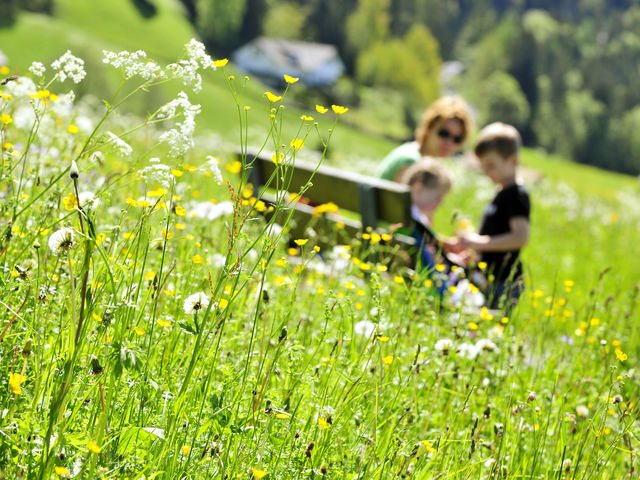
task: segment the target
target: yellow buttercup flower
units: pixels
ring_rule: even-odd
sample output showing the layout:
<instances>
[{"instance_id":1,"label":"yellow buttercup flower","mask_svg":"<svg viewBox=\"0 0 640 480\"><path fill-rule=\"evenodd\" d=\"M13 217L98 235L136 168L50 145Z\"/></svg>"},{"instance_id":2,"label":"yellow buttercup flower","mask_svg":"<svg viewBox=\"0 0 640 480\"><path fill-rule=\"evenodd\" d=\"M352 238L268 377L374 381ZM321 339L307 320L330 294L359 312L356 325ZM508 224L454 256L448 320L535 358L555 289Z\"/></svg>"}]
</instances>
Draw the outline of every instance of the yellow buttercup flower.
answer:
<instances>
[{"instance_id":1,"label":"yellow buttercup flower","mask_svg":"<svg viewBox=\"0 0 640 480\"><path fill-rule=\"evenodd\" d=\"M228 63L228 59L226 58L222 59L220 59L213 62L213 66L217 68L219 68L223 67Z\"/></svg>"},{"instance_id":2,"label":"yellow buttercup flower","mask_svg":"<svg viewBox=\"0 0 640 480\"><path fill-rule=\"evenodd\" d=\"M252 476L257 479L261 479L265 476L267 472L263 470L261 470L257 468L252 468Z\"/></svg>"},{"instance_id":3,"label":"yellow buttercup flower","mask_svg":"<svg viewBox=\"0 0 640 480\"><path fill-rule=\"evenodd\" d=\"M233 173L239 173L242 169L242 162L238 161L234 161L233 163L225 165L225 169L230 172Z\"/></svg>"},{"instance_id":4,"label":"yellow buttercup flower","mask_svg":"<svg viewBox=\"0 0 640 480\"><path fill-rule=\"evenodd\" d=\"M278 153L277 155L275 154L272 155L272 160L274 164L279 165L283 164L286 157L285 156L283 153Z\"/></svg>"},{"instance_id":5,"label":"yellow buttercup flower","mask_svg":"<svg viewBox=\"0 0 640 480\"><path fill-rule=\"evenodd\" d=\"M390 355L383 357L382 360L385 365L391 365L394 360L394 359L393 355Z\"/></svg>"},{"instance_id":6,"label":"yellow buttercup flower","mask_svg":"<svg viewBox=\"0 0 640 480\"><path fill-rule=\"evenodd\" d=\"M303 121L312 121L314 120L313 117L305 115L302 115L301 118Z\"/></svg>"},{"instance_id":7,"label":"yellow buttercup flower","mask_svg":"<svg viewBox=\"0 0 640 480\"><path fill-rule=\"evenodd\" d=\"M299 246L303 246L310 240L306 239L297 239L293 241L295 242L294 243Z\"/></svg>"},{"instance_id":8,"label":"yellow buttercup flower","mask_svg":"<svg viewBox=\"0 0 640 480\"><path fill-rule=\"evenodd\" d=\"M192 257L192 259L193 263L198 264L202 263L203 262L203 258L201 255L197 254L196 255Z\"/></svg>"},{"instance_id":9,"label":"yellow buttercup flower","mask_svg":"<svg viewBox=\"0 0 640 480\"><path fill-rule=\"evenodd\" d=\"M63 198L63 203L66 211L74 210L77 204L77 198L74 193L70 193L64 197Z\"/></svg>"},{"instance_id":10,"label":"yellow buttercup flower","mask_svg":"<svg viewBox=\"0 0 640 480\"><path fill-rule=\"evenodd\" d=\"M26 377L18 373L9 373L9 385L11 389L14 394L18 395L22 393L21 384L26 378Z\"/></svg>"},{"instance_id":11,"label":"yellow buttercup flower","mask_svg":"<svg viewBox=\"0 0 640 480\"><path fill-rule=\"evenodd\" d=\"M264 95L268 100L269 102L274 103L280 101L282 98L282 96L278 96L271 93L271 92L268 91L264 93Z\"/></svg>"},{"instance_id":12,"label":"yellow buttercup flower","mask_svg":"<svg viewBox=\"0 0 640 480\"><path fill-rule=\"evenodd\" d=\"M59 476L68 476L69 472L70 471L66 468L61 466L56 466L54 469L55 473Z\"/></svg>"},{"instance_id":13,"label":"yellow buttercup flower","mask_svg":"<svg viewBox=\"0 0 640 480\"><path fill-rule=\"evenodd\" d=\"M67 130L69 133L74 135L78 133L79 131L78 127L75 125L72 124L67 127Z\"/></svg>"},{"instance_id":14,"label":"yellow buttercup flower","mask_svg":"<svg viewBox=\"0 0 640 480\"><path fill-rule=\"evenodd\" d=\"M345 113L350 109L347 107L336 105L332 105L331 107L335 114L341 115Z\"/></svg>"},{"instance_id":15,"label":"yellow buttercup flower","mask_svg":"<svg viewBox=\"0 0 640 480\"><path fill-rule=\"evenodd\" d=\"M315 108L318 113L323 114L327 112L328 110L329 109L323 106L319 105L316 104Z\"/></svg>"},{"instance_id":16,"label":"yellow buttercup flower","mask_svg":"<svg viewBox=\"0 0 640 480\"><path fill-rule=\"evenodd\" d=\"M290 76L286 74L284 74L284 81L285 79L286 83L291 84L295 83L300 80L298 79L300 78Z\"/></svg>"},{"instance_id":17,"label":"yellow buttercup flower","mask_svg":"<svg viewBox=\"0 0 640 480\"><path fill-rule=\"evenodd\" d=\"M141 336L145 334L146 332L145 330L138 327L134 327L133 329L136 335Z\"/></svg>"},{"instance_id":18,"label":"yellow buttercup flower","mask_svg":"<svg viewBox=\"0 0 640 480\"><path fill-rule=\"evenodd\" d=\"M6 125L7 125L13 122L11 115L7 114L2 114L0 118L0 121Z\"/></svg>"},{"instance_id":19,"label":"yellow buttercup flower","mask_svg":"<svg viewBox=\"0 0 640 480\"><path fill-rule=\"evenodd\" d=\"M326 429L330 426L329 425L325 418L321 417L318 418L318 423L319 427L323 429Z\"/></svg>"},{"instance_id":20,"label":"yellow buttercup flower","mask_svg":"<svg viewBox=\"0 0 640 480\"><path fill-rule=\"evenodd\" d=\"M175 212L177 216L184 216L186 213L186 209L185 209L179 205L175 207Z\"/></svg>"},{"instance_id":21,"label":"yellow buttercup flower","mask_svg":"<svg viewBox=\"0 0 640 480\"><path fill-rule=\"evenodd\" d=\"M101 447L96 443L90 440L88 443L88 450L93 453L99 454L101 451Z\"/></svg>"},{"instance_id":22,"label":"yellow buttercup flower","mask_svg":"<svg viewBox=\"0 0 640 480\"><path fill-rule=\"evenodd\" d=\"M300 150L304 145L304 141L303 139L295 138L290 143L290 147L294 150Z\"/></svg>"},{"instance_id":23,"label":"yellow buttercup flower","mask_svg":"<svg viewBox=\"0 0 640 480\"><path fill-rule=\"evenodd\" d=\"M172 326L172 322L169 320L161 319L157 319L157 322L161 327L165 328L169 328Z\"/></svg>"}]
</instances>

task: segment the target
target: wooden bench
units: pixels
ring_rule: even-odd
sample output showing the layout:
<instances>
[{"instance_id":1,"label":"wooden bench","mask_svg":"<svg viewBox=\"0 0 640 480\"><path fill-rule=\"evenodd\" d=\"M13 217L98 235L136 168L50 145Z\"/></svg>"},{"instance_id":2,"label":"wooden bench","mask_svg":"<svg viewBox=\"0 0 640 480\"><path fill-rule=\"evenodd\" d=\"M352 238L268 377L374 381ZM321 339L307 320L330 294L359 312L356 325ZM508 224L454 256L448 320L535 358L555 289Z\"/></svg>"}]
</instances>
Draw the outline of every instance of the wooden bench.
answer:
<instances>
[{"instance_id":1,"label":"wooden bench","mask_svg":"<svg viewBox=\"0 0 640 480\"><path fill-rule=\"evenodd\" d=\"M381 179L322 165L318 166L311 163L296 159L293 167L288 167L283 175L284 168L280 168L280 177L277 182L274 176L278 166L272 161L272 153L250 151L246 153L246 163L251 165L247 180L253 185L256 196L263 190L262 186L268 185L275 190L276 184L285 185L288 192L297 193L311 180L311 186L302 194L309 204L302 202L295 203L295 217L297 226L292 226L291 233L304 237L304 224L314 216L315 206L332 202L338 206L341 212L352 212L345 215L330 213L322 215L331 222L344 224L344 230L352 236L359 232L386 227L391 224L401 223L407 226L412 225L410 190L408 186ZM395 234L392 241L408 246L415 246L415 240L408 236ZM276 195L264 192L261 199L268 203L274 203Z\"/></svg>"}]
</instances>

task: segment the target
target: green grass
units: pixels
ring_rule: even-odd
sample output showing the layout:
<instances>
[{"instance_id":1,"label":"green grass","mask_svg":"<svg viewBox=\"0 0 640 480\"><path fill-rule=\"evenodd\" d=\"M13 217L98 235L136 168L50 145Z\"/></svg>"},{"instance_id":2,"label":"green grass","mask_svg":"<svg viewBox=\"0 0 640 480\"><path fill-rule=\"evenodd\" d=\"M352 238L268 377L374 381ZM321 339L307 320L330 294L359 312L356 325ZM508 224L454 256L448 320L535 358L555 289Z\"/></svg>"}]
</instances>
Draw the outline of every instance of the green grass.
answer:
<instances>
[{"instance_id":1,"label":"green grass","mask_svg":"<svg viewBox=\"0 0 640 480\"><path fill-rule=\"evenodd\" d=\"M204 167L205 156L226 151L201 137L186 158L172 158L157 139L170 126L116 113L104 128L119 132L141 123L145 126L126 138L135 148L121 158L100 132L88 143L103 155L83 155L88 132L68 133L82 106L57 113L36 103L43 120L36 135L19 126L20 106L31 108L28 97L0 101L0 113L12 115L14 122L0 124L2 140L18 147L3 146L0 179L0 434L0 472L8 478L225 478L305 479L426 478L533 478L618 479L637 469L639 381L635 366L640 354L637 275L640 261L633 253L640 216L637 203L615 195L621 190L637 196L637 180L567 163L525 150L522 163L544 174L541 180L527 184L533 201L532 240L524 251L528 289L509 320L497 312L448 306L428 286L429 272L384 271L391 252L379 244L368 247L357 236L341 254L315 250L314 235L291 256L285 237L268 235L269 225L252 207L251 192L242 190L240 177L221 166L230 187L215 184ZM480 174L451 160L457 183L435 219L438 230L451 233L453 211L476 221L495 188ZM215 121L226 144L238 142L238 108L225 86L223 77L236 71L208 72L205 89L196 100L204 105L199 133L206 137ZM366 158L381 158L393 145L370 138L338 123L331 141L332 162L367 172ZM266 132L268 108L260 86L250 81L240 108L249 103L249 127ZM153 155L181 174L167 176L173 185L164 194L138 173ZM285 97L285 111L277 112L275 136L283 143L307 133ZM73 208L74 182L67 173L73 159L79 164L78 191L92 190L102 202L83 217ZM132 99L135 110L146 109L183 88L178 81ZM235 213L212 219L194 215L207 201L232 201ZM48 245L53 233L66 226L75 229L75 246L55 254ZM187 297L202 291L212 306L193 313L184 310ZM61 21L56 30L60 35L93 30ZM89 66L101 67L99 51L106 40L96 40ZM326 139L333 116L320 123L317 131ZM81 111L96 126L103 111ZM304 150L319 143L311 128ZM117 82L105 74L98 92ZM65 18L80 24L83 15L68 11ZM23 54L21 67L41 57ZM61 93L73 86L53 84L52 90Z\"/></svg>"},{"instance_id":2,"label":"green grass","mask_svg":"<svg viewBox=\"0 0 640 480\"><path fill-rule=\"evenodd\" d=\"M38 131L34 142L56 146L29 157L4 151L2 223L12 228L2 243L0 379L0 471L31 479L71 476L75 478L279 478L483 478L498 470L504 479L562 477L564 468L576 478L615 478L631 469L629 451L636 449L638 383L632 365L640 352L631 275L613 285L598 279L598 260L582 263L590 278L568 277L569 268L556 268L554 275L535 266L533 253L549 257L539 264L549 267L578 252L553 248L591 214L588 209L557 208L555 199L566 199L566 192L552 181L530 185L537 211L533 224L545 226L528 251L533 283L510 319L484 310L448 307L426 286L428 271L414 275L401 269L381 274L389 257L388 247L366 247L358 236L350 240L350 249L333 258L329 250L316 253L313 236L290 257L284 237L269 238L264 218L251 208L250 191L237 197L198 168L207 152L197 149L184 159L167 156L155 143L165 127L147 126L128 138L136 149L122 160L96 136L103 160L80 154L87 133L72 135L65 128L74 116L73 110ZM467 168L452 163L459 184L442 213L453 205L472 216L492 187ZM598 256L634 239L638 217L632 212L617 221L615 235L595 222L591 231L602 243ZM165 194L134 173L146 166L150 151L159 153L172 169L182 171ZM74 183L66 171L73 158L80 164L78 190L93 189L101 201L99 208L87 207L82 224L73 205ZM207 200L234 202L234 214L211 220L191 215ZM64 226L75 228L75 245L57 254L48 244L54 232ZM4 139L28 149L28 130L18 129L17 120L2 127ZM211 306L193 313L184 307L188 297L200 291ZM1 106L2 112L18 116L17 104L29 101L17 97ZM240 191L240 177L223 169L225 178ZM33 174L50 181L30 182Z\"/></svg>"}]
</instances>

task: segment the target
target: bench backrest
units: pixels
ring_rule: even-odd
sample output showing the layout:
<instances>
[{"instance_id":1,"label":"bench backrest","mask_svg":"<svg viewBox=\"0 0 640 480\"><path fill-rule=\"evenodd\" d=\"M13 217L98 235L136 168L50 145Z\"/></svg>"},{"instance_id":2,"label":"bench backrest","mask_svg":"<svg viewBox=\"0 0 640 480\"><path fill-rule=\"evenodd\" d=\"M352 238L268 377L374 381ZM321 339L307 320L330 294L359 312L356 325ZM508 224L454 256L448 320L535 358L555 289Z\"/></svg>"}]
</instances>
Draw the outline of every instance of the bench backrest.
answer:
<instances>
[{"instance_id":1,"label":"bench backrest","mask_svg":"<svg viewBox=\"0 0 640 480\"><path fill-rule=\"evenodd\" d=\"M333 202L341 209L360 213L362 226L376 228L379 222L411 224L411 205L410 190L408 186L323 165L318 167L311 163L296 159L288 190L294 193L306 184L313 174L312 185L303 195L316 204ZM249 180L257 190L268 182L277 168L270 154L265 153L247 152L247 162L253 162L249 175Z\"/></svg>"}]
</instances>

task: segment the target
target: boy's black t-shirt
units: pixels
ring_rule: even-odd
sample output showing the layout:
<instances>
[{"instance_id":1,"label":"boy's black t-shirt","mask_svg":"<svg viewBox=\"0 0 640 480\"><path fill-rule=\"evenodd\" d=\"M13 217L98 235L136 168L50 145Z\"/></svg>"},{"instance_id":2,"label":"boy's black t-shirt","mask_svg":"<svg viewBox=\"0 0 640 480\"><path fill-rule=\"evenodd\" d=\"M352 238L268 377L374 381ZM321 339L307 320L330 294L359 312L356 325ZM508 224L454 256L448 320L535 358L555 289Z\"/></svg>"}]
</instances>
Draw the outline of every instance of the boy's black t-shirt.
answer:
<instances>
[{"instance_id":1,"label":"boy's black t-shirt","mask_svg":"<svg viewBox=\"0 0 640 480\"><path fill-rule=\"evenodd\" d=\"M485 208L480 226L479 234L492 236L510 232L510 219L517 217L530 218L530 202L528 193L522 185L514 184L499 191L491 202ZM495 276L495 280L502 282L510 278L517 279L522 276L522 266L519 260L519 250L512 251L488 252L482 252L481 261L487 262L487 271Z\"/></svg>"}]
</instances>

